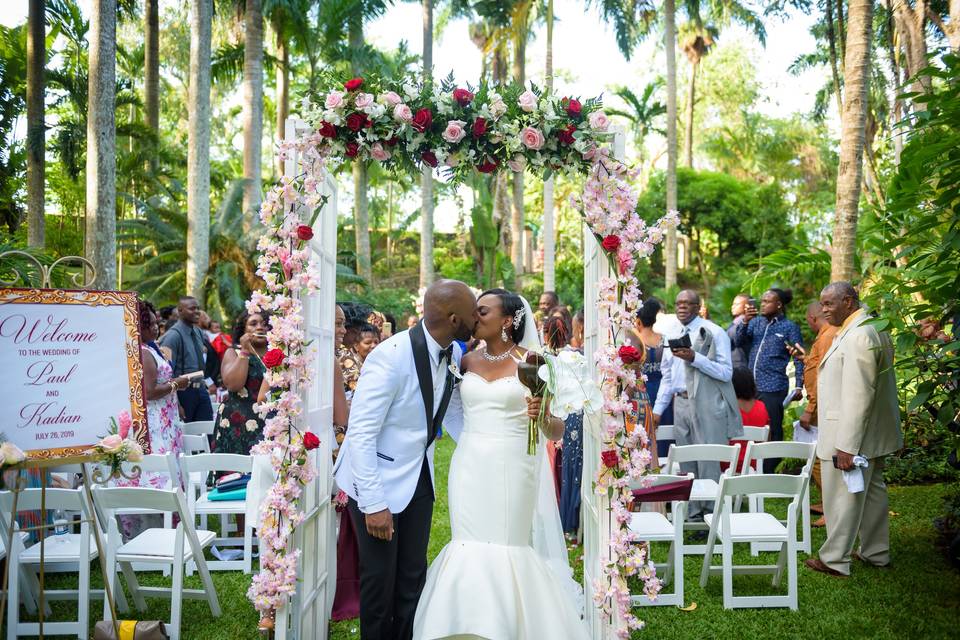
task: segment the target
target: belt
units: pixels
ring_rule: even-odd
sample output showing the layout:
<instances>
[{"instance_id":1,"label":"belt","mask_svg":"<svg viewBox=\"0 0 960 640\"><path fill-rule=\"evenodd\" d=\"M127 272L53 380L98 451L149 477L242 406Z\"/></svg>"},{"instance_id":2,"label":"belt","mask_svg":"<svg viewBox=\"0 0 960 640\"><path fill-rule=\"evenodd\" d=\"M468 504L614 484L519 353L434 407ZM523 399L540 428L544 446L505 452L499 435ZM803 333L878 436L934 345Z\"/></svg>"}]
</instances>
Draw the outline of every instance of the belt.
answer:
<instances>
[{"instance_id":1,"label":"belt","mask_svg":"<svg viewBox=\"0 0 960 640\"><path fill-rule=\"evenodd\" d=\"M688 395L687 391L681 391L683 392L679 392L675 393L675 396L678 397L685 399L688 399Z\"/></svg>"}]
</instances>

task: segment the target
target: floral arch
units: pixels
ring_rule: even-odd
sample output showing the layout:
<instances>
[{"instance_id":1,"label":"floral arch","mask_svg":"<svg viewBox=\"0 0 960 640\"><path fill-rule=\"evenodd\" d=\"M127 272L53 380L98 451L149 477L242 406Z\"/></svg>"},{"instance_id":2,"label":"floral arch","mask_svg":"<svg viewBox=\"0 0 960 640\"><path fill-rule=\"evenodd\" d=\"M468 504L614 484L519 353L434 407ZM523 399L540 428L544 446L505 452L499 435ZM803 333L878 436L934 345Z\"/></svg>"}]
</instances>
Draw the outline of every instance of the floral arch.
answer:
<instances>
[{"instance_id":1,"label":"floral arch","mask_svg":"<svg viewBox=\"0 0 960 640\"><path fill-rule=\"evenodd\" d=\"M315 475L306 453L318 443L302 424L302 401L296 387L312 377L300 295L315 293L321 284L307 244L313 236L312 225L324 202L320 189L325 173L351 162L375 162L394 169L420 172L424 166L440 169L447 178L457 183L473 172L527 171L545 179L555 173L583 176L583 191L572 200L605 253L612 275L599 280L599 328L607 335L594 356L604 396L601 463L593 483L597 492L610 498L610 544L602 580L592 585L595 603L624 634L643 625L631 612L627 576L640 576L651 598L661 587L644 546L631 544L628 528L631 483L646 474L652 459L642 427L628 434L627 421L631 407L627 389L638 381L630 351L620 352L624 332L630 328L642 293L634 273L637 261L650 255L668 227L678 224L675 211L649 226L636 213L635 173L611 155L612 134L600 100L558 97L532 86L461 88L448 78L433 88L409 79L394 82L356 77L301 104L301 115L313 131L278 147L281 160L295 153L303 173L283 179L267 193L259 215L266 229L259 243L258 273L266 285L247 302L249 312L268 311L273 319L266 362L271 394L259 408L265 419L264 439L253 453L268 454L278 478L261 506L259 520L261 545L260 568L247 594L262 616L284 605L296 590L299 550L292 548L291 535L303 518L298 502L304 485Z\"/></svg>"}]
</instances>

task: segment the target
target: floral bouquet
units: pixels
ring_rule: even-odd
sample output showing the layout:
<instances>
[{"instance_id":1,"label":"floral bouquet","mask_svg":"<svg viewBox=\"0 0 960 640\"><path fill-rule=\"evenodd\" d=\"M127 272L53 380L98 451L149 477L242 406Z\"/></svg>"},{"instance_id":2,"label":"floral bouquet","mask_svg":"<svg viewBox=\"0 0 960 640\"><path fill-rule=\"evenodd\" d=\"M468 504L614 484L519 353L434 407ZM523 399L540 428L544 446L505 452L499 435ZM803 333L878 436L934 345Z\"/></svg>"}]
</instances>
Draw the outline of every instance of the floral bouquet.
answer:
<instances>
[{"instance_id":1,"label":"floral bouquet","mask_svg":"<svg viewBox=\"0 0 960 640\"><path fill-rule=\"evenodd\" d=\"M527 353L524 359L517 362L518 368L518 376L522 384L528 388L534 397L544 398L541 407L540 415L536 420L530 419L528 426L528 455L534 455L539 441L539 427L542 422L545 406L548 399L544 396L548 386L538 377L538 372L547 362L543 355L531 351Z\"/></svg>"},{"instance_id":2,"label":"floral bouquet","mask_svg":"<svg viewBox=\"0 0 960 640\"><path fill-rule=\"evenodd\" d=\"M143 458L144 452L137 442L128 438L132 424L132 420L128 412L122 411L117 418L110 417L111 426L109 432L87 452L94 456L100 464L110 465L110 477L120 477L121 473L121 465L125 462L140 462Z\"/></svg>"},{"instance_id":3,"label":"floral bouquet","mask_svg":"<svg viewBox=\"0 0 960 640\"><path fill-rule=\"evenodd\" d=\"M0 433L0 469L19 464L26 459L24 452L15 444L7 439L5 434Z\"/></svg>"}]
</instances>

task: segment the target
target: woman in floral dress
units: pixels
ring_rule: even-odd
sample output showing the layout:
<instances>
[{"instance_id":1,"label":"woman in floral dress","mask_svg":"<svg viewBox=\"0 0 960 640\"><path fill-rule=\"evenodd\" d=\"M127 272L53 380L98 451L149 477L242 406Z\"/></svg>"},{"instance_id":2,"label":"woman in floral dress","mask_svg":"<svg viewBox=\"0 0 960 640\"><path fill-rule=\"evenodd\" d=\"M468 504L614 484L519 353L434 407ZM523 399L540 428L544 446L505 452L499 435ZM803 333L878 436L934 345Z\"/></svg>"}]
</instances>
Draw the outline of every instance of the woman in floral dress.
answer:
<instances>
[{"instance_id":1,"label":"woman in floral dress","mask_svg":"<svg viewBox=\"0 0 960 640\"><path fill-rule=\"evenodd\" d=\"M249 455L252 447L262 439L264 423L254 409L266 372L262 359L267 346L268 319L261 313L248 314L244 312L236 320L233 333L234 345L225 352L221 369L222 382L228 393L227 399L221 404L216 417L212 450L218 453L229 453Z\"/></svg>"}]
</instances>

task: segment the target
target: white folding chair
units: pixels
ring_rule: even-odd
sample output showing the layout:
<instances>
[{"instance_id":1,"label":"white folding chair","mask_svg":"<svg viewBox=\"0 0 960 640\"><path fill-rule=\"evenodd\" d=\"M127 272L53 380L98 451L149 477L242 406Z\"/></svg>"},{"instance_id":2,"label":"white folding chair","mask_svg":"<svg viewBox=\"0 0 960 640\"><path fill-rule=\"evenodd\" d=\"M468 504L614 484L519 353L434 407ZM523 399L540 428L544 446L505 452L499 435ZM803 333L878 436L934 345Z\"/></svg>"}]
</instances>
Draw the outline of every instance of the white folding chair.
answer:
<instances>
[{"instance_id":1,"label":"white folding chair","mask_svg":"<svg viewBox=\"0 0 960 640\"><path fill-rule=\"evenodd\" d=\"M797 611L797 544L796 535L797 513L807 479L806 475L751 474L747 475L721 477L716 504L716 512L704 516L710 527L700 579L700 587L706 587L710 573L723 573L723 608L786 607ZM773 574L773 586L779 586L785 567L788 575L787 595L747 596L733 596L733 574ZM738 513L733 510L734 497L754 494L783 497L792 499L787 509L787 522L786 526L770 513ZM778 563L774 565L733 565L733 544L738 543L751 543L756 541L776 544L779 549ZM722 566L712 567L714 548L719 538L721 548Z\"/></svg>"},{"instance_id":2,"label":"white folding chair","mask_svg":"<svg viewBox=\"0 0 960 640\"><path fill-rule=\"evenodd\" d=\"M208 421L199 421L187 422L183 424L183 431L184 435L203 435L208 436L214 434L215 423L212 419Z\"/></svg>"},{"instance_id":3,"label":"white folding chair","mask_svg":"<svg viewBox=\"0 0 960 640\"><path fill-rule=\"evenodd\" d=\"M222 614L216 590L204 558L203 549L211 543L215 536L213 532L195 529L181 488L159 489L140 487L98 487L94 488L94 501L107 517L108 527L106 551L106 579L110 579L115 594L118 590L117 564L122 571L133 601L139 610L146 610L145 597L159 597L171 600L171 620L166 628L171 640L179 640L183 598L206 599L214 618ZM124 544L117 524L116 513L133 507L177 514L179 521L176 529L162 528L150 528ZM139 584L134 569L134 562L138 565L153 564L169 566L172 576L172 587L144 587ZM195 563L205 588L197 590L183 588L183 575L186 563ZM110 619L110 610L104 606L104 619Z\"/></svg>"},{"instance_id":4,"label":"white folding chair","mask_svg":"<svg viewBox=\"0 0 960 640\"><path fill-rule=\"evenodd\" d=\"M661 591L653 601L644 594L631 595L631 601L634 606L647 606L684 605L683 524L685 519L686 501L690 495L694 480L693 474L681 475L660 474L651 476L652 482L645 487L638 483L632 486L635 502L670 502L673 516L673 523L664 515L656 511L631 512L630 517L629 530L637 542L670 542L670 548L667 563L654 563L657 568L665 567L664 584L673 583L672 593Z\"/></svg>"},{"instance_id":5,"label":"white folding chair","mask_svg":"<svg viewBox=\"0 0 960 640\"><path fill-rule=\"evenodd\" d=\"M44 566L48 563L70 568L78 574L78 589L43 590L45 601L75 599L78 603L77 619L72 621L44 622L44 632L51 635L75 635L82 640L88 637L89 615L89 602L92 595L103 597L103 591L90 592L90 562L98 557L96 542L90 531L91 512L80 490L48 488L43 498L41 489L34 488L21 491L17 503L17 511L39 511L43 500L48 513L57 510L79 513L81 517L80 532L55 535L45 532L44 549ZM15 532L14 543L7 559L9 566L7 590L7 640L14 640L19 637L39 635L39 623L19 621L19 603L22 595L28 602L35 596L29 591L40 586L36 579L40 567L41 545L39 541L26 548L26 536L19 532L16 522L8 520L13 507L13 493L4 490L0 495L0 536L6 539L12 526ZM20 593L21 584L25 587L25 593Z\"/></svg>"},{"instance_id":6,"label":"white folding chair","mask_svg":"<svg viewBox=\"0 0 960 640\"><path fill-rule=\"evenodd\" d=\"M746 462L745 454L748 443L753 442L767 442L770 428L769 426L756 427L752 426L743 426L743 436L731 440L728 444L740 444L742 453L744 454L744 460L734 472L734 474L741 474L746 472L745 468ZM740 511L740 505L736 504L736 510Z\"/></svg>"},{"instance_id":7,"label":"white folding chair","mask_svg":"<svg viewBox=\"0 0 960 640\"><path fill-rule=\"evenodd\" d=\"M205 435L183 435L184 451L184 455L190 455L210 453L209 437ZM206 477L200 471L189 474L189 480L183 483L189 492L192 484L195 488L206 481ZM202 515L199 520L199 529L207 529L207 515Z\"/></svg>"},{"instance_id":8,"label":"white folding chair","mask_svg":"<svg viewBox=\"0 0 960 640\"><path fill-rule=\"evenodd\" d=\"M243 539L227 537L229 531L228 520L230 515L245 515L247 508L246 500L212 501L208 498L207 475L212 472L225 472L252 473L253 457L235 454L211 453L209 454L181 455L181 467L184 479L188 483L187 492L190 512L193 518L214 515L220 516L220 536L214 541L217 545L226 547L243 545L243 557L238 560L214 560L207 562L210 570L231 569L240 569L249 574L252 570L253 522L248 518L244 518ZM193 571L188 566L188 575Z\"/></svg>"},{"instance_id":9,"label":"white folding chair","mask_svg":"<svg viewBox=\"0 0 960 640\"><path fill-rule=\"evenodd\" d=\"M800 518L801 536L797 549L810 555L812 547L809 479L812 474L816 445L812 443L787 441L783 442L777 441L763 443L753 442L748 444L745 456L745 469L751 469L751 463L755 462L756 468L762 470L764 458L795 458L805 460L801 474L805 474L807 479L801 499L802 503ZM756 513L763 512L765 508L764 501L766 497L777 497L757 494L750 497L748 504L749 511ZM751 544L751 554L755 556L761 551L777 550L776 544L757 542ZM785 519L780 522L786 523Z\"/></svg>"},{"instance_id":10,"label":"white folding chair","mask_svg":"<svg viewBox=\"0 0 960 640\"><path fill-rule=\"evenodd\" d=\"M668 441L675 441L675 429L673 425L669 425L659 424L656 429L655 436L657 444ZM667 457L658 457L658 465L661 469L666 465Z\"/></svg>"},{"instance_id":11,"label":"white folding chair","mask_svg":"<svg viewBox=\"0 0 960 640\"><path fill-rule=\"evenodd\" d=\"M666 465L661 469L662 473L673 474L680 473L682 463L695 463L701 461L723 463L729 464L727 468L720 477L733 475L739 455L740 444L727 445L711 444L677 445L673 444L669 450ZM718 485L716 481L710 478L695 478L689 501L712 502L716 500ZM705 531L709 528L706 522L694 521L685 521L684 526L684 531ZM705 546L701 544L685 544L683 550L685 554L700 554L704 552Z\"/></svg>"}]
</instances>

